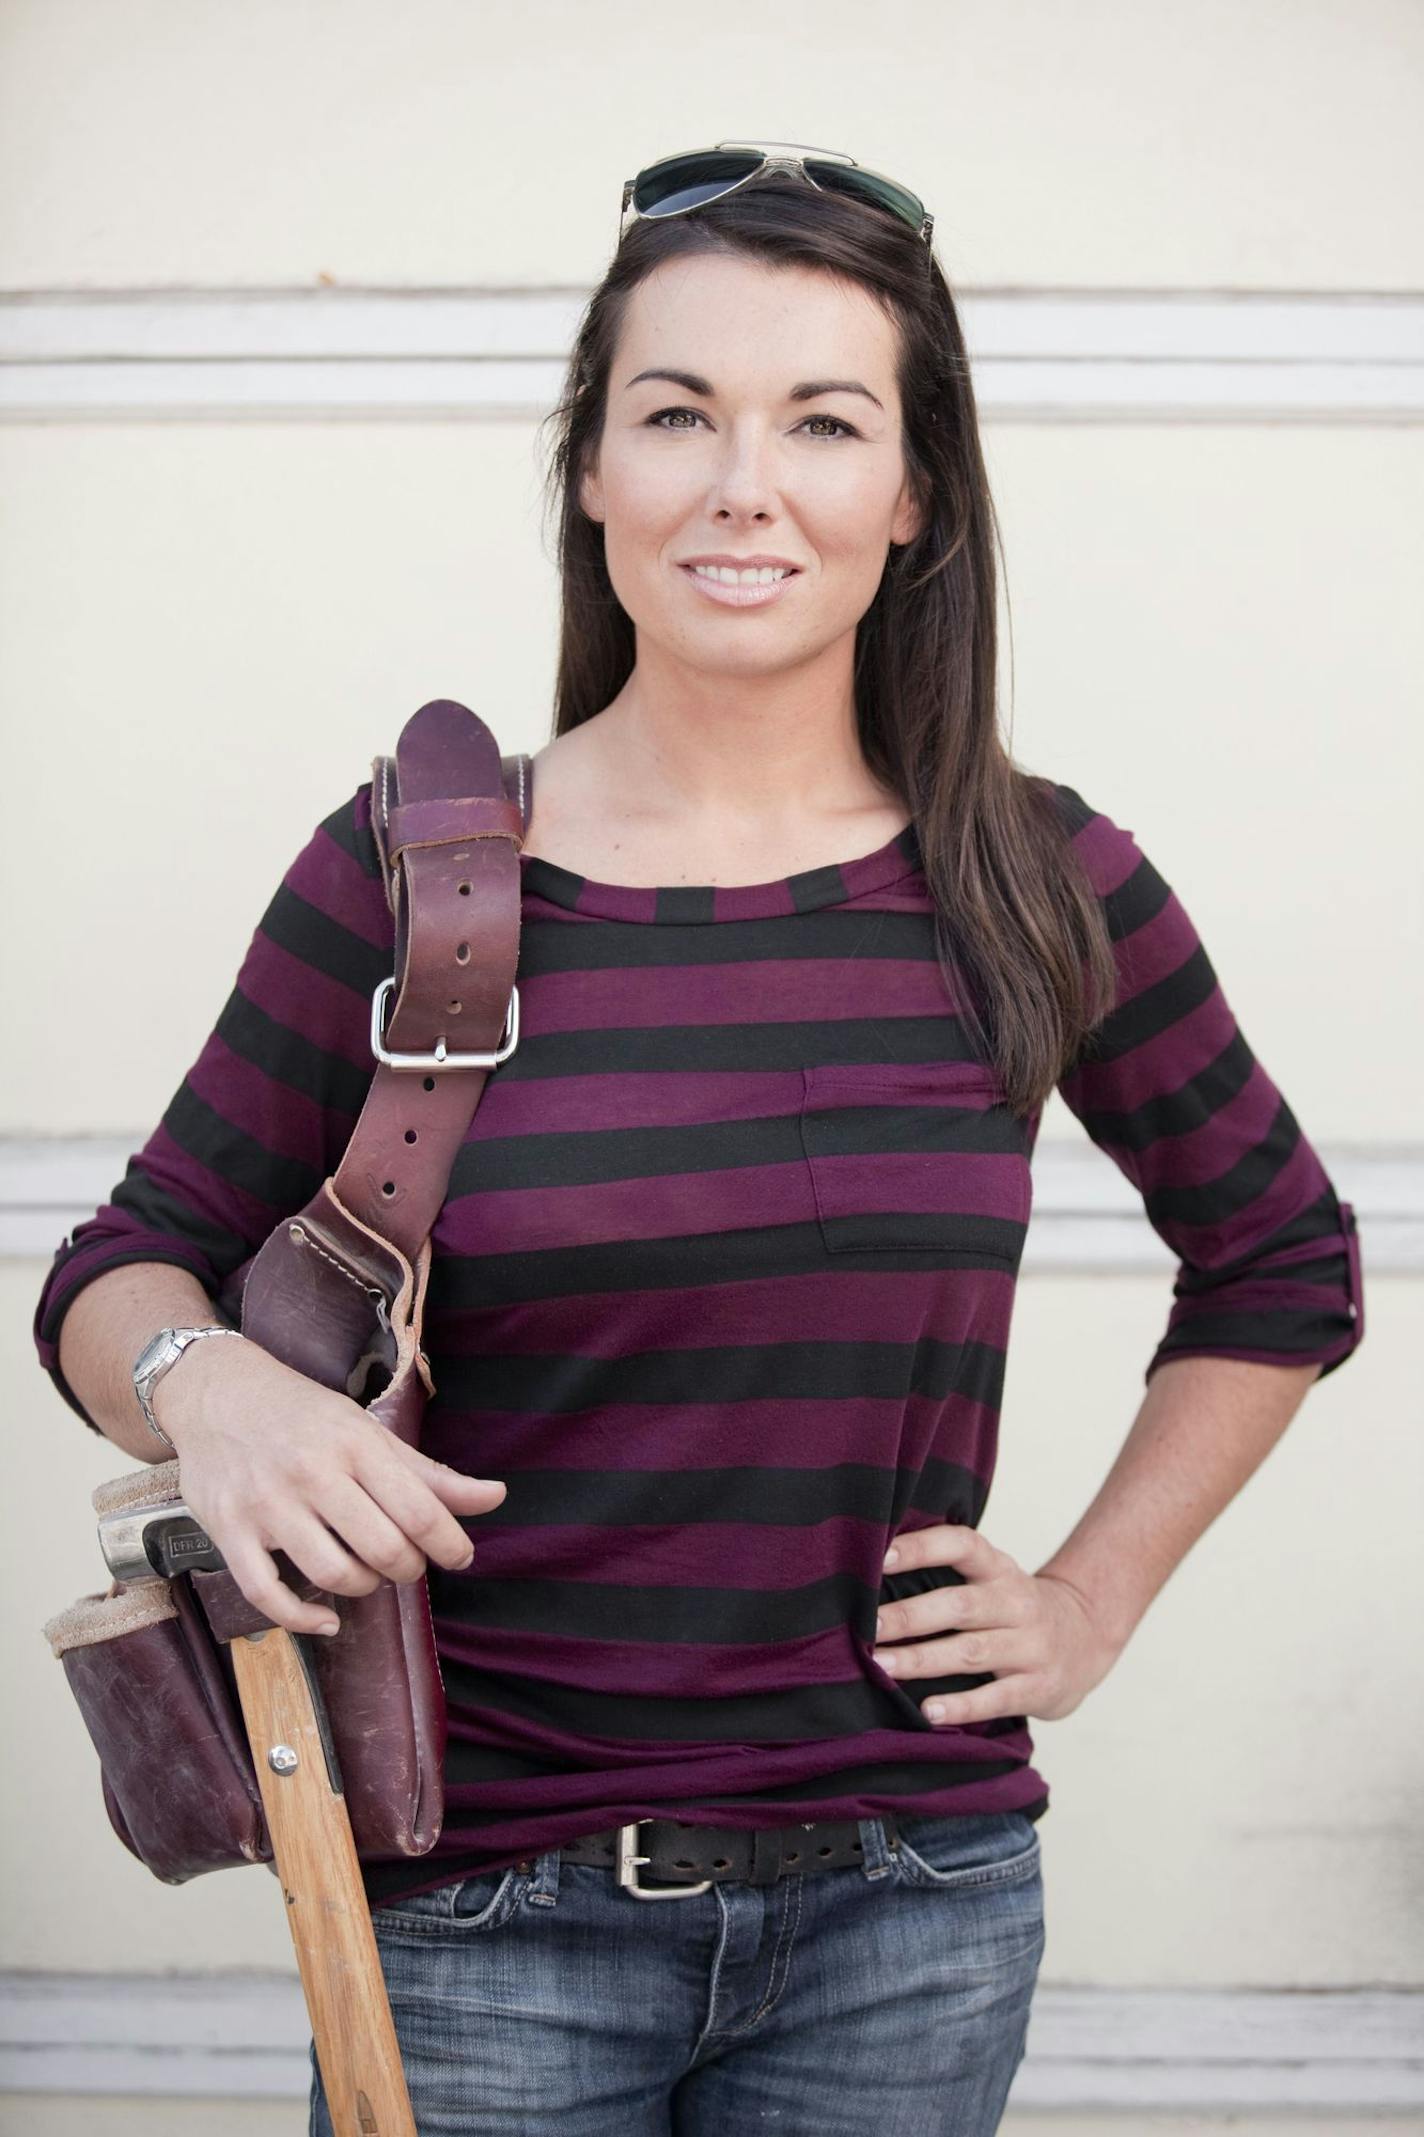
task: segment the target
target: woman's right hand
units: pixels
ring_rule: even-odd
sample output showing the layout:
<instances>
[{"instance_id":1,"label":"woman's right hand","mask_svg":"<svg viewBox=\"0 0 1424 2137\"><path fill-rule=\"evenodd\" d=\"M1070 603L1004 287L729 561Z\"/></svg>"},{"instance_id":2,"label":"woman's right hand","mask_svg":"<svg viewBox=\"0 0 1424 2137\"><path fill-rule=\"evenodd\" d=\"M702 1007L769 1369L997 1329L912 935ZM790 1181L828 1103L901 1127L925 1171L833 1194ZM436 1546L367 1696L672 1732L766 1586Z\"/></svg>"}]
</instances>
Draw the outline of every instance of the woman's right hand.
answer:
<instances>
[{"instance_id":1,"label":"woman's right hand","mask_svg":"<svg viewBox=\"0 0 1424 2137\"><path fill-rule=\"evenodd\" d=\"M245 1598L273 1622L296 1634L324 1630L331 1622L330 1606L303 1601L281 1579L271 1551L279 1548L312 1582L335 1595L370 1594L382 1581L413 1582L423 1576L428 1558L454 1570L471 1563L473 1547L458 1517L491 1511L507 1494L504 1483L467 1476L410 1447L355 1402L284 1365L254 1342L213 1339L192 1345L154 1391L153 1412L178 1451L182 1498L218 1548Z\"/></svg>"}]
</instances>

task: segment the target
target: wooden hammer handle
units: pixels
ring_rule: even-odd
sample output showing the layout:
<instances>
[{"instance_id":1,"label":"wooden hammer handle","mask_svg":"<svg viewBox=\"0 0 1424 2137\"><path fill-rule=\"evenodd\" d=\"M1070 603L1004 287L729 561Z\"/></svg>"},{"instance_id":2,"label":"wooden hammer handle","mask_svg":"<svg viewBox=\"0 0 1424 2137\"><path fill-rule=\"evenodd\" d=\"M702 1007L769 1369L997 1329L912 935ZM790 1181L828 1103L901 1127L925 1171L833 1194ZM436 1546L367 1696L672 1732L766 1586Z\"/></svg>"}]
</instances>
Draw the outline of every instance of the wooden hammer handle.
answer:
<instances>
[{"instance_id":1,"label":"wooden hammer handle","mask_svg":"<svg viewBox=\"0 0 1424 2137\"><path fill-rule=\"evenodd\" d=\"M345 1799L331 1784L307 1675L289 1632L274 1628L233 1638L229 1647L306 2001L318 2063L336 2137L418 2137Z\"/></svg>"}]
</instances>

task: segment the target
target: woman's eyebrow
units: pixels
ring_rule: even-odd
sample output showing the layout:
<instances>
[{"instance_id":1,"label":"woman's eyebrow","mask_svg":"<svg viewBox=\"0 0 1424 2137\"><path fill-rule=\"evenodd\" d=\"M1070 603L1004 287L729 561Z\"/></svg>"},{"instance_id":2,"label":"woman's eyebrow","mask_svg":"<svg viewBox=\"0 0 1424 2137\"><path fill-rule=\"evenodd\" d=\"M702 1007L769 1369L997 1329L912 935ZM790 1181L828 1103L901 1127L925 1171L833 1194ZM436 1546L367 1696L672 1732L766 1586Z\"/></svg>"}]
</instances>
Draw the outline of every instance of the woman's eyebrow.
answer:
<instances>
[{"instance_id":1,"label":"woman's eyebrow","mask_svg":"<svg viewBox=\"0 0 1424 2137\"><path fill-rule=\"evenodd\" d=\"M837 392L854 393L864 396L883 412L883 404L864 384L852 380L821 380L798 383L789 390L787 398L794 401L804 401ZM642 371L628 381L624 391L648 380L663 380L679 386L688 393L707 398L714 397L714 389L709 381L699 375L676 369L654 368Z\"/></svg>"}]
</instances>

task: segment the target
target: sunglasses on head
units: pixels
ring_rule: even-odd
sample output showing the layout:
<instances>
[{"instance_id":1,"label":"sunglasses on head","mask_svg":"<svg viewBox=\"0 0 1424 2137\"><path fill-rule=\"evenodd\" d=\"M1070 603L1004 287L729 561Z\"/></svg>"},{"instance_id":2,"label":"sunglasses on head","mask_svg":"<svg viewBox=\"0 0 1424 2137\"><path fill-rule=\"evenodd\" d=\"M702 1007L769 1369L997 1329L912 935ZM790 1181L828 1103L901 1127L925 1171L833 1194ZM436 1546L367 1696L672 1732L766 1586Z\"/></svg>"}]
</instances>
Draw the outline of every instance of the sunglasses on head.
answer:
<instances>
[{"instance_id":1,"label":"sunglasses on head","mask_svg":"<svg viewBox=\"0 0 1424 2137\"><path fill-rule=\"evenodd\" d=\"M863 203L896 214L929 245L934 219L914 193L882 174L862 168L849 156L796 143L720 142L713 148L666 157L652 164L624 183L619 229L619 240L631 221L680 215L733 193L764 169L776 169L795 174L817 189L844 194Z\"/></svg>"}]
</instances>

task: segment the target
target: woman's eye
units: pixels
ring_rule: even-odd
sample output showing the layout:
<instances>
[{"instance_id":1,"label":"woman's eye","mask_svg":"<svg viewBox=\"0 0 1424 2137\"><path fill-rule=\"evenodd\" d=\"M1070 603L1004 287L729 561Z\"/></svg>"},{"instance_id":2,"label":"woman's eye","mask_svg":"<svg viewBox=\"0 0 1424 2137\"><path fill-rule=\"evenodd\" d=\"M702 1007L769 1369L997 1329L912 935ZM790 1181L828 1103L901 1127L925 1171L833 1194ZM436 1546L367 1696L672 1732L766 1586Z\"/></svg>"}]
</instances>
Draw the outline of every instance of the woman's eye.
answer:
<instances>
[{"instance_id":1,"label":"woman's eye","mask_svg":"<svg viewBox=\"0 0 1424 2137\"><path fill-rule=\"evenodd\" d=\"M647 419L648 427L664 427L666 418L674 416L689 416L700 420L703 411L686 408L668 408L655 413ZM852 437L859 435L852 425L841 419L822 413L802 419L807 423L821 423L834 425L837 432ZM678 424L666 427L682 431L692 426ZM818 435L827 436L826 432Z\"/></svg>"}]
</instances>

